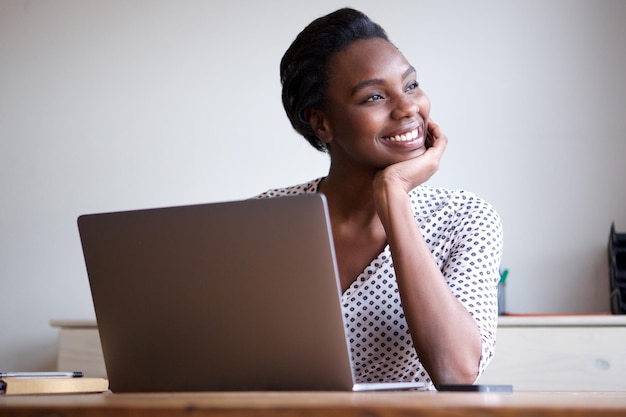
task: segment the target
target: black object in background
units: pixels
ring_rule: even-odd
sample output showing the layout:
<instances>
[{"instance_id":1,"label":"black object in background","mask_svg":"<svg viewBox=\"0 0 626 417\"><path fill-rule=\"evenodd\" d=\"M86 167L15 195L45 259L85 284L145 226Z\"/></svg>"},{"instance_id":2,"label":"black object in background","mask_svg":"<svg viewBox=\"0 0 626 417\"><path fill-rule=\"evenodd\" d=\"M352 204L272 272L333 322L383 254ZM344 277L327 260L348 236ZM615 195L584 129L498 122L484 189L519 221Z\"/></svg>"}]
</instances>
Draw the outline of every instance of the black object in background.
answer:
<instances>
[{"instance_id":1,"label":"black object in background","mask_svg":"<svg viewBox=\"0 0 626 417\"><path fill-rule=\"evenodd\" d=\"M610 279L610 296L611 312L614 314L626 314L626 233L619 233L615 231L615 225L613 222L611 225L608 247L608 256Z\"/></svg>"}]
</instances>

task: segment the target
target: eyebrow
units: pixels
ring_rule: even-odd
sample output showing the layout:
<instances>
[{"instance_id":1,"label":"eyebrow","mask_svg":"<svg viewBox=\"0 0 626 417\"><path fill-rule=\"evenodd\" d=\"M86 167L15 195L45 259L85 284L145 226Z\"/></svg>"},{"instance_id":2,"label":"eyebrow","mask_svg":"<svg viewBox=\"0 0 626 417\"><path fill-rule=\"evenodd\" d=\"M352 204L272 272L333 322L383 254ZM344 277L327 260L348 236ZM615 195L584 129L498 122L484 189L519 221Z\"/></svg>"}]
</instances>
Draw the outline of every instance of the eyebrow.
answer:
<instances>
[{"instance_id":1,"label":"eyebrow","mask_svg":"<svg viewBox=\"0 0 626 417\"><path fill-rule=\"evenodd\" d=\"M375 85L382 85L386 82L383 79L376 78L370 79L362 81L356 84L353 88L351 94L354 95L364 88ZM402 76L402 80L412 73L416 73L416 69L412 66L409 66Z\"/></svg>"}]
</instances>

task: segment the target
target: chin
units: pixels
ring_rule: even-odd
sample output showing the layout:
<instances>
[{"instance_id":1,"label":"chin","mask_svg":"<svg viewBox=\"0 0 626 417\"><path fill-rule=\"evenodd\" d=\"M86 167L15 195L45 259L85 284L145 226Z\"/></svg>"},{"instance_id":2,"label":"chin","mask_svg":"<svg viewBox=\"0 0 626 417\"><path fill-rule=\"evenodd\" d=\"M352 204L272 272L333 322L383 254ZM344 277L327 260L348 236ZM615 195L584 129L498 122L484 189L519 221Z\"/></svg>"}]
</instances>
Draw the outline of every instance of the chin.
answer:
<instances>
[{"instance_id":1,"label":"chin","mask_svg":"<svg viewBox=\"0 0 626 417\"><path fill-rule=\"evenodd\" d=\"M397 160L394 162L400 162L416 158L422 155L426 152L426 148L423 146L406 153L398 156Z\"/></svg>"}]
</instances>

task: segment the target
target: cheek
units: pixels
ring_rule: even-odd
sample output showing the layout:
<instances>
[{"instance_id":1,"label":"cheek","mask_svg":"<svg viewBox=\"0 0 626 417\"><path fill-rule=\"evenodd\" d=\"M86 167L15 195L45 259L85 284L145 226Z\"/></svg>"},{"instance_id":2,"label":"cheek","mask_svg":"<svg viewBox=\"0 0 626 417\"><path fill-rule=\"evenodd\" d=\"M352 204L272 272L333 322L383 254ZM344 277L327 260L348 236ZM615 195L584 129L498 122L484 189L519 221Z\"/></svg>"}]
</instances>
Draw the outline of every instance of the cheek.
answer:
<instances>
[{"instance_id":1,"label":"cheek","mask_svg":"<svg viewBox=\"0 0 626 417\"><path fill-rule=\"evenodd\" d=\"M384 120L384 115L368 110L358 109L351 112L336 113L336 116L333 121L334 131L338 136L352 137L371 136L373 131L377 132L382 120Z\"/></svg>"},{"instance_id":2,"label":"cheek","mask_svg":"<svg viewBox=\"0 0 626 417\"><path fill-rule=\"evenodd\" d=\"M431 104L429 98L425 95L423 95L418 102L419 112L421 116L425 119L428 119L430 112L431 108Z\"/></svg>"}]
</instances>

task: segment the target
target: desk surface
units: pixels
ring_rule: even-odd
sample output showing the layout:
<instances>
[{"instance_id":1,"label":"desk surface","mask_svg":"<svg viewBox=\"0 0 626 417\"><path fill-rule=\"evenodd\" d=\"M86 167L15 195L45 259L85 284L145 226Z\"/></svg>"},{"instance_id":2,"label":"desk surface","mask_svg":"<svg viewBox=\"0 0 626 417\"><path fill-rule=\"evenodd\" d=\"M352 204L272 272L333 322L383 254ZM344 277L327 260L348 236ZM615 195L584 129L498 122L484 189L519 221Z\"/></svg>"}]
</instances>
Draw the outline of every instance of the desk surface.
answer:
<instances>
[{"instance_id":1,"label":"desk surface","mask_svg":"<svg viewBox=\"0 0 626 417\"><path fill-rule=\"evenodd\" d=\"M43 396L14 396L0 397L0 416L15 416L62 415L67 417L90 416L252 416L310 417L323 416L343 417L362 416L402 416L457 417L467 415L506 416L592 416L596 417L626 415L626 395L622 392L557 392L471 393L444 393L416 391L366 393L314 392L214 393L138 394L90 394Z\"/></svg>"}]
</instances>

